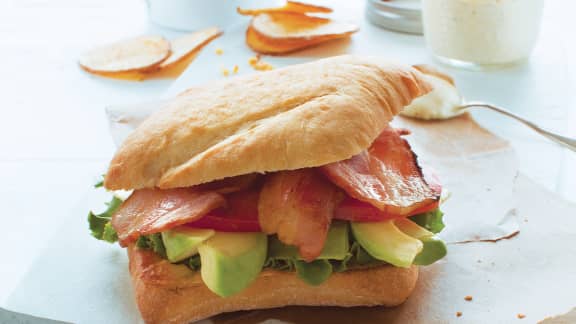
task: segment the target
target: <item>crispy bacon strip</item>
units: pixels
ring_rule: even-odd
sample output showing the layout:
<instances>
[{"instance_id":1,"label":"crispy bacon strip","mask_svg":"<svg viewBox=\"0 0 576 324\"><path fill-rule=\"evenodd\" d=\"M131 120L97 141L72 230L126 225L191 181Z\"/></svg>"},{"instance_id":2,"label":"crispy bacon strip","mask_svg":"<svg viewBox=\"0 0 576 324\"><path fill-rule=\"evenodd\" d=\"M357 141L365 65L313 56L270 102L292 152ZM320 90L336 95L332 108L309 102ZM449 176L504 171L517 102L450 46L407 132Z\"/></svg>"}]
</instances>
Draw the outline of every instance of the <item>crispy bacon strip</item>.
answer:
<instances>
[{"instance_id":1,"label":"crispy bacon strip","mask_svg":"<svg viewBox=\"0 0 576 324\"><path fill-rule=\"evenodd\" d=\"M353 198L369 203L380 210L390 215L405 216L422 207L438 201L439 196L425 181L415 155L412 151L408 142L399 136L406 134L406 130L397 130L388 128L382 132L369 149L347 160L329 164L320 168L323 173L335 184L344 190Z\"/></svg>"},{"instance_id":2,"label":"crispy bacon strip","mask_svg":"<svg viewBox=\"0 0 576 324\"><path fill-rule=\"evenodd\" d=\"M342 197L342 193L314 169L301 169L290 171L282 171L268 175L260 195L258 209L260 225L264 233L271 234L277 233L280 240L286 244L297 246L300 254L303 259L309 262L317 258L322 252L334 211Z\"/></svg>"},{"instance_id":3,"label":"crispy bacon strip","mask_svg":"<svg viewBox=\"0 0 576 324\"><path fill-rule=\"evenodd\" d=\"M249 174L232 177L225 178L220 180L214 181L197 186L200 190L213 191L217 192L221 194L227 194L246 190L260 183L264 175L255 173L251 173L253 174Z\"/></svg>"},{"instance_id":4,"label":"crispy bacon strip","mask_svg":"<svg viewBox=\"0 0 576 324\"><path fill-rule=\"evenodd\" d=\"M126 246L142 235L147 235L160 232L198 219L214 209L225 205L226 201L223 196L215 192L200 191L194 188L179 188L166 190L152 189L146 189L136 190L120 207L112 217L112 225L118 234L120 245Z\"/></svg>"}]
</instances>

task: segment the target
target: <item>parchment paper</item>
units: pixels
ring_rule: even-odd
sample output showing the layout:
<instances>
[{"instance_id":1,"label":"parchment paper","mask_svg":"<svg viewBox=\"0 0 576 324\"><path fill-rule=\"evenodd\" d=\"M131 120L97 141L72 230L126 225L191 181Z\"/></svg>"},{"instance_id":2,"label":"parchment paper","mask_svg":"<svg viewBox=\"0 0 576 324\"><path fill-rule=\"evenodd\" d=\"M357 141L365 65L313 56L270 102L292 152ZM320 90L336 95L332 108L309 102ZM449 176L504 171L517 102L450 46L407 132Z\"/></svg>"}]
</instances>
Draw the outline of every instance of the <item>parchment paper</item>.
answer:
<instances>
[{"instance_id":1,"label":"parchment paper","mask_svg":"<svg viewBox=\"0 0 576 324\"><path fill-rule=\"evenodd\" d=\"M517 320L518 312L526 315L525 322L532 322L569 310L576 300L576 263L572 257L576 252L574 241L576 237L576 208L542 189L523 176L517 176L515 155L507 143L485 131L466 115L448 121L440 122L422 122L404 119L395 120L395 125L409 128L414 133L408 137L421 161L435 168L452 196L443 206L447 227L442 235L449 242L496 238L521 229L517 236L496 243L480 242L449 244L449 256L434 265L421 268L420 278L414 293L403 306L390 309L380 307L343 309L339 308L291 307L280 309L223 314L203 323L325 323L449 323L507 323ZM85 216L88 210L102 205L105 198L101 192L89 194L56 237L48 243L45 252L35 263L8 301L7 309L45 317L79 323L135 323L141 321L133 300L125 252L118 247L99 242L89 236ZM473 301L464 301L466 295L472 295ZM456 312L462 312L462 317L456 317Z\"/></svg>"}]
</instances>

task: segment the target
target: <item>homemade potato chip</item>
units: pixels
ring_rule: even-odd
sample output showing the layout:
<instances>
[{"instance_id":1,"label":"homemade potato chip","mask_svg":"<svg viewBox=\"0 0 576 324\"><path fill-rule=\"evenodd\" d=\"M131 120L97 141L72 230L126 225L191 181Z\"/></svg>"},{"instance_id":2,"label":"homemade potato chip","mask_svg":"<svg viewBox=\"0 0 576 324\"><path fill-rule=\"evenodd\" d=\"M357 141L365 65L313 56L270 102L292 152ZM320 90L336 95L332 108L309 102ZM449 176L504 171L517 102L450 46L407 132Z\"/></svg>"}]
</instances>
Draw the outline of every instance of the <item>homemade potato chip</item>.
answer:
<instances>
[{"instance_id":1,"label":"homemade potato chip","mask_svg":"<svg viewBox=\"0 0 576 324\"><path fill-rule=\"evenodd\" d=\"M261 34L269 38L280 39L297 39L295 38L308 39L332 35L337 35L341 37L345 37L359 30L356 25L348 23L336 22L326 18L314 17L300 14L288 13L270 13L258 15L252 19L251 26Z\"/></svg>"},{"instance_id":2,"label":"homemade potato chip","mask_svg":"<svg viewBox=\"0 0 576 324\"><path fill-rule=\"evenodd\" d=\"M122 41L94 49L82 55L79 60L80 66L88 72L99 73L134 72L145 72L154 69L170 56L171 52L171 47L169 42L161 36L143 36Z\"/></svg>"},{"instance_id":3,"label":"homemade potato chip","mask_svg":"<svg viewBox=\"0 0 576 324\"><path fill-rule=\"evenodd\" d=\"M335 22L327 18L313 17L300 14L281 12L261 14L254 17L247 31L247 44L254 50L260 53L267 54L281 54L291 52L308 47L313 46L326 41L347 37L359 30L356 25L347 23Z\"/></svg>"},{"instance_id":4,"label":"homemade potato chip","mask_svg":"<svg viewBox=\"0 0 576 324\"><path fill-rule=\"evenodd\" d=\"M289 1L282 7L273 8L253 9L247 9L237 8L237 12L242 15L249 15L253 16L265 13L284 12L299 13L303 14L308 13L331 13L333 9L325 7L306 4L294 1Z\"/></svg>"},{"instance_id":5,"label":"homemade potato chip","mask_svg":"<svg viewBox=\"0 0 576 324\"><path fill-rule=\"evenodd\" d=\"M172 52L170 56L159 65L159 69L163 69L169 67L178 62L186 58L194 52L215 38L222 34L222 31L216 27L212 27L183 36L170 41Z\"/></svg>"},{"instance_id":6,"label":"homemade potato chip","mask_svg":"<svg viewBox=\"0 0 576 324\"><path fill-rule=\"evenodd\" d=\"M249 27L246 33L246 41L250 48L259 53L263 54L276 55L288 53L301 49L313 46L318 44L339 37L320 37L308 40L300 39L271 39L261 35L251 27Z\"/></svg>"}]
</instances>

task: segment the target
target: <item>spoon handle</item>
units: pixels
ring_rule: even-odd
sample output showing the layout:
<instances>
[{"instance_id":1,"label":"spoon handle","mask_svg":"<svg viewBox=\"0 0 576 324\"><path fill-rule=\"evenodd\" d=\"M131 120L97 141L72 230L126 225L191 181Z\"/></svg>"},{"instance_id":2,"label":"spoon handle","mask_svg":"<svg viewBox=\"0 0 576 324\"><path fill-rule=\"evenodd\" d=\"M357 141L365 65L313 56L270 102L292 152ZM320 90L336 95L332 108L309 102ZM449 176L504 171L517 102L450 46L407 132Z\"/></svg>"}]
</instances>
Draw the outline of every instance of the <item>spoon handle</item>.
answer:
<instances>
[{"instance_id":1,"label":"spoon handle","mask_svg":"<svg viewBox=\"0 0 576 324\"><path fill-rule=\"evenodd\" d=\"M505 115L510 117L520 122L534 130L540 134L557 143L575 152L576 152L576 139L571 138L554 133L541 128L537 125L532 122L509 111L505 109L491 104L480 102L469 102L459 107L460 109L476 107L482 107L487 108Z\"/></svg>"}]
</instances>

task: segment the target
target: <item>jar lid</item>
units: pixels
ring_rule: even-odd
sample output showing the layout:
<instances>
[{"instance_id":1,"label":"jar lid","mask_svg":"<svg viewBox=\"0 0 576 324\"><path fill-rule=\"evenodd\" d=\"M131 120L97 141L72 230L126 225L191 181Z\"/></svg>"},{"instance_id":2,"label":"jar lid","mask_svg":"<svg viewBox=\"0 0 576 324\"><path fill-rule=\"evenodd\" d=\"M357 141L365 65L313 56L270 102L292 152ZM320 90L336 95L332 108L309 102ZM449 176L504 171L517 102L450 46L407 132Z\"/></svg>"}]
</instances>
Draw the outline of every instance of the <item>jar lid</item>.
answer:
<instances>
[{"instance_id":1,"label":"jar lid","mask_svg":"<svg viewBox=\"0 0 576 324\"><path fill-rule=\"evenodd\" d=\"M366 14L369 21L376 25L380 26L384 28L396 31L414 34L422 34L422 23L421 0L367 0L366 9Z\"/></svg>"}]
</instances>

